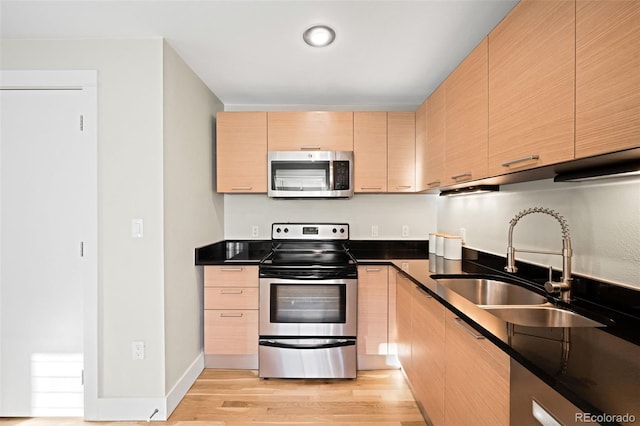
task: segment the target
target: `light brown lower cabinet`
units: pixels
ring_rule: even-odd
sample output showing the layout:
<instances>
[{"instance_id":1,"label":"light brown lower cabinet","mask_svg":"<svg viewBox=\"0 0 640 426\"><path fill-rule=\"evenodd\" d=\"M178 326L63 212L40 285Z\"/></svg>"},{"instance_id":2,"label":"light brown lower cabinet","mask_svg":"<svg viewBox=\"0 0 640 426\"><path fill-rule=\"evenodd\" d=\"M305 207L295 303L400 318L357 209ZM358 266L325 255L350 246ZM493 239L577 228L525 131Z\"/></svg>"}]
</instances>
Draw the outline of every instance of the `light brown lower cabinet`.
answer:
<instances>
[{"instance_id":1,"label":"light brown lower cabinet","mask_svg":"<svg viewBox=\"0 0 640 426\"><path fill-rule=\"evenodd\" d=\"M415 398L427 420L434 425L486 425L491 426L510 425L509 409L510 357L409 280L398 272L396 290L396 341L399 361L409 382Z\"/></svg>"},{"instance_id":2,"label":"light brown lower cabinet","mask_svg":"<svg viewBox=\"0 0 640 426\"><path fill-rule=\"evenodd\" d=\"M411 306L412 326L412 361L414 368L412 372L413 380L413 389L415 398L421 406L433 425L444 425L444 417L445 397L444 393L445 385L445 307L418 288L414 286Z\"/></svg>"},{"instance_id":3,"label":"light brown lower cabinet","mask_svg":"<svg viewBox=\"0 0 640 426\"><path fill-rule=\"evenodd\" d=\"M445 411L445 425L486 425L490 426L509 425L509 409L510 357L447 309L445 314L446 318Z\"/></svg>"},{"instance_id":4,"label":"light brown lower cabinet","mask_svg":"<svg viewBox=\"0 0 640 426\"><path fill-rule=\"evenodd\" d=\"M357 341L358 369L363 370L388 368L387 364L389 328L388 314L389 310L388 275L389 266L381 265L363 265L358 267L358 320Z\"/></svg>"},{"instance_id":5,"label":"light brown lower cabinet","mask_svg":"<svg viewBox=\"0 0 640 426\"><path fill-rule=\"evenodd\" d=\"M253 265L232 266L204 266L204 344L205 366L209 368L237 368L256 369L258 364L258 341L259 335L258 324L259 286L258 267Z\"/></svg>"},{"instance_id":6,"label":"light brown lower cabinet","mask_svg":"<svg viewBox=\"0 0 640 426\"><path fill-rule=\"evenodd\" d=\"M400 363L405 374L411 383L411 377L413 376L411 343L412 335L411 313L412 303L412 289L415 285L408 279L396 271L396 328L395 332L396 338L397 356Z\"/></svg>"}]
</instances>

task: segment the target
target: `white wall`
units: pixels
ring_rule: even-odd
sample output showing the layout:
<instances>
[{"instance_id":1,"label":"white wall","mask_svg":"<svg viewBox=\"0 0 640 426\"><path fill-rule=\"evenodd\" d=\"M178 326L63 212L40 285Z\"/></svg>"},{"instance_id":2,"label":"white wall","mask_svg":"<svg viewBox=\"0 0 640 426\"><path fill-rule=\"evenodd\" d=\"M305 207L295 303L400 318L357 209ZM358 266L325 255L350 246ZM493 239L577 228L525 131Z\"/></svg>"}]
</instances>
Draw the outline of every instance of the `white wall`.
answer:
<instances>
[{"instance_id":1,"label":"white wall","mask_svg":"<svg viewBox=\"0 0 640 426\"><path fill-rule=\"evenodd\" d=\"M194 265L193 248L222 238L222 206L216 206L223 198L214 195L211 171L213 160L211 143L213 111L222 107L160 38L147 39L31 40L0 40L1 69L35 70L98 70L98 183L99 357L99 419L146 419L158 407L162 412L154 418L164 417L166 396L201 347L200 302L202 297L197 269ZM145 360L133 361L131 345L134 340L145 341ZM131 238L131 221L134 217L144 219L144 238ZM163 109L163 95L170 102L180 103ZM167 65L167 73L163 76L163 65Z\"/></svg>"},{"instance_id":2,"label":"white wall","mask_svg":"<svg viewBox=\"0 0 640 426\"><path fill-rule=\"evenodd\" d=\"M98 164L99 318L99 397L164 396L163 264L162 119L162 39L141 39L136 40L3 40L1 46L2 69L98 70ZM146 347L146 360L132 361L131 344L132 340L144 340ZM142 218L144 222L144 239L131 238L131 218Z\"/></svg>"},{"instance_id":3,"label":"white wall","mask_svg":"<svg viewBox=\"0 0 640 426\"><path fill-rule=\"evenodd\" d=\"M225 195L225 239L252 239L251 232L253 224L259 226L259 239L270 239L271 223L278 222L342 222L350 224L351 239L403 240L401 232L402 225L409 225L409 236L404 239L427 240L429 232L435 232L437 212L437 196L420 194L392 194L388 195L356 194L352 199L318 200L292 200L268 198L265 193L255 195ZM380 235L376 238L371 236L371 225L378 225Z\"/></svg>"},{"instance_id":4,"label":"white wall","mask_svg":"<svg viewBox=\"0 0 640 426\"><path fill-rule=\"evenodd\" d=\"M460 228L467 228L467 246L506 257L509 220L520 211L534 206L546 207L556 210L566 218L570 227L573 250L573 272L615 283L640 289L640 178L618 178L598 181L575 183L558 183L548 180L502 186L498 193L451 197L440 197L438 204L438 225L439 231L458 235ZM533 214L520 219L514 231L514 247L523 249L558 250L562 248L560 227L556 220L547 215ZM515 258L542 265L551 265L561 270L561 257L542 255L518 253Z\"/></svg>"},{"instance_id":5,"label":"white wall","mask_svg":"<svg viewBox=\"0 0 640 426\"><path fill-rule=\"evenodd\" d=\"M214 170L214 114L223 108L222 104L166 42L163 50L164 104L164 209L165 337L165 392L170 392L190 366L202 354L203 318L203 305L202 268L194 268L194 249L223 239L223 196L215 193Z\"/></svg>"}]
</instances>

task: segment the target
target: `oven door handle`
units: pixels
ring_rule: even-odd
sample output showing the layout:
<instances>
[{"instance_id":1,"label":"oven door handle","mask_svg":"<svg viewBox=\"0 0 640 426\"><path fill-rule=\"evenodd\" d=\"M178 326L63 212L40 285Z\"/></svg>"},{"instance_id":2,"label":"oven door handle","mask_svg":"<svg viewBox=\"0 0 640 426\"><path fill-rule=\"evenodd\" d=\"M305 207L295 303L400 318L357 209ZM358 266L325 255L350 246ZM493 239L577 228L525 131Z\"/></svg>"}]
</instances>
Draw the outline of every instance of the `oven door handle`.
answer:
<instances>
[{"instance_id":1,"label":"oven door handle","mask_svg":"<svg viewBox=\"0 0 640 426\"><path fill-rule=\"evenodd\" d=\"M349 346L353 346L356 344L356 340L352 339L331 339L321 343L299 344L295 344L285 343L287 340L259 339L259 345L279 348L294 349L324 349L342 347Z\"/></svg>"}]
</instances>

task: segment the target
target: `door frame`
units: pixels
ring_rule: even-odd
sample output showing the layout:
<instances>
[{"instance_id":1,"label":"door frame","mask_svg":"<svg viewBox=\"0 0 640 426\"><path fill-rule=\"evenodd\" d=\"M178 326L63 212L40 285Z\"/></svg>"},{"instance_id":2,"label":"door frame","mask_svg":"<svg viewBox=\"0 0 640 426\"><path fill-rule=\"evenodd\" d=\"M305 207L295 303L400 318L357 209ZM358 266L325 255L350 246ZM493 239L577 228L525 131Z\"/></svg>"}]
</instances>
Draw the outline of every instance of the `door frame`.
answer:
<instances>
[{"instance_id":1,"label":"door frame","mask_svg":"<svg viewBox=\"0 0 640 426\"><path fill-rule=\"evenodd\" d=\"M83 115L83 131L86 142L90 144L93 167L90 184L95 190L95 197L91 200L88 208L93 219L92 229L84 242L84 256L86 267L83 277L84 282L83 313L84 320L83 341L84 373L83 377L84 387L84 418L89 420L98 418L98 323L98 202L98 176L97 169L98 165L97 148L98 135L97 120L97 71L84 71L48 70L26 71L18 70L12 71L0 70L0 89L49 90L83 90L86 111Z\"/></svg>"}]
</instances>

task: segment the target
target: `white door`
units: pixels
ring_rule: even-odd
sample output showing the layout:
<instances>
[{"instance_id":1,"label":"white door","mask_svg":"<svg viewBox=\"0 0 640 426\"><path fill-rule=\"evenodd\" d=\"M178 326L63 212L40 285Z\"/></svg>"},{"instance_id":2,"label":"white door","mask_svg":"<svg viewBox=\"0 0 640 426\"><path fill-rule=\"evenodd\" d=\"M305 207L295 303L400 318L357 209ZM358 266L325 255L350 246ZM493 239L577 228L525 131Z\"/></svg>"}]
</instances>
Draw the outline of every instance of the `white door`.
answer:
<instances>
[{"instance_id":1,"label":"white door","mask_svg":"<svg viewBox=\"0 0 640 426\"><path fill-rule=\"evenodd\" d=\"M93 265L95 258L95 230L98 222L95 216L96 189L95 139L84 135L83 122L87 101L84 90L0 90L0 385L0 416L83 416L83 390L82 375L84 346L85 288L96 283L87 282L87 265Z\"/></svg>"}]
</instances>

